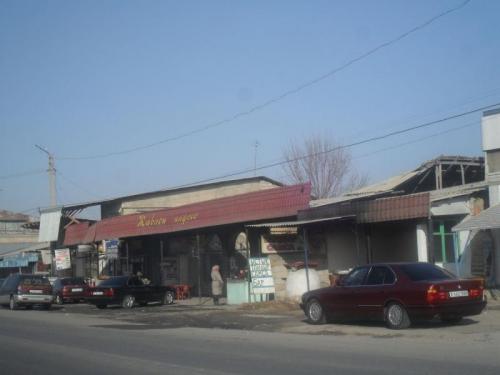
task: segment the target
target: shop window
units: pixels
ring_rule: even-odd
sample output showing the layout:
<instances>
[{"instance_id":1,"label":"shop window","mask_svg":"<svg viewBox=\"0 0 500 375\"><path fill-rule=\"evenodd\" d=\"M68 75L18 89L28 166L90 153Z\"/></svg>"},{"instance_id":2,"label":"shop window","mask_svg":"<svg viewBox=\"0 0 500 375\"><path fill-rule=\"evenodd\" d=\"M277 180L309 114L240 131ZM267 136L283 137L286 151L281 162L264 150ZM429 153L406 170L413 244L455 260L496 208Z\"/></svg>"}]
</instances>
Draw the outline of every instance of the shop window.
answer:
<instances>
[{"instance_id":1,"label":"shop window","mask_svg":"<svg viewBox=\"0 0 500 375\"><path fill-rule=\"evenodd\" d=\"M458 221L435 221L433 233L434 249L435 262L442 263L451 263L455 262L455 247L459 245L455 241L454 234L451 230L452 227L458 223Z\"/></svg>"}]
</instances>

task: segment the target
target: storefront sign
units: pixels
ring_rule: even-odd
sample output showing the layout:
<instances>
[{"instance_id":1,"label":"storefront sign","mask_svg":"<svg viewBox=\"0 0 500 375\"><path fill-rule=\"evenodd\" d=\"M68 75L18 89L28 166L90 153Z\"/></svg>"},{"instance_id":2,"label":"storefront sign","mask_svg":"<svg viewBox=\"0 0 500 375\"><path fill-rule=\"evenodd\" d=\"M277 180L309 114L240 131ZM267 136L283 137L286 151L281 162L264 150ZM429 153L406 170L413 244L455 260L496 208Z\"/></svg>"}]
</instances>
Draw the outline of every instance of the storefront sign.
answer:
<instances>
[{"instance_id":1,"label":"storefront sign","mask_svg":"<svg viewBox=\"0 0 500 375\"><path fill-rule=\"evenodd\" d=\"M164 217L157 217L154 215L150 216L152 217L148 217L145 215L139 215L138 220L137 227L150 227L155 226L164 225L167 223L167 219Z\"/></svg>"},{"instance_id":2,"label":"storefront sign","mask_svg":"<svg viewBox=\"0 0 500 375\"><path fill-rule=\"evenodd\" d=\"M186 214L178 216L174 218L174 223L177 224L184 224L186 223L197 219L199 215L198 213L189 213L191 214Z\"/></svg>"},{"instance_id":3,"label":"storefront sign","mask_svg":"<svg viewBox=\"0 0 500 375\"><path fill-rule=\"evenodd\" d=\"M263 254L272 254L294 252L303 252L303 244L302 237L297 235L291 234L266 234L261 236L261 248Z\"/></svg>"},{"instance_id":4,"label":"storefront sign","mask_svg":"<svg viewBox=\"0 0 500 375\"><path fill-rule=\"evenodd\" d=\"M55 252L55 256L56 270L62 270L69 269L71 268L71 264L70 253L69 249L60 249L53 251Z\"/></svg>"},{"instance_id":5,"label":"storefront sign","mask_svg":"<svg viewBox=\"0 0 500 375\"><path fill-rule=\"evenodd\" d=\"M119 240L115 239L111 240L104 240L103 242L104 250L108 260L113 259L117 259L119 258L118 251Z\"/></svg>"},{"instance_id":6,"label":"storefront sign","mask_svg":"<svg viewBox=\"0 0 500 375\"><path fill-rule=\"evenodd\" d=\"M264 294L275 293L274 281L271 268L270 260L266 256L261 258L250 258L249 261L251 280L251 286L253 294Z\"/></svg>"}]
</instances>

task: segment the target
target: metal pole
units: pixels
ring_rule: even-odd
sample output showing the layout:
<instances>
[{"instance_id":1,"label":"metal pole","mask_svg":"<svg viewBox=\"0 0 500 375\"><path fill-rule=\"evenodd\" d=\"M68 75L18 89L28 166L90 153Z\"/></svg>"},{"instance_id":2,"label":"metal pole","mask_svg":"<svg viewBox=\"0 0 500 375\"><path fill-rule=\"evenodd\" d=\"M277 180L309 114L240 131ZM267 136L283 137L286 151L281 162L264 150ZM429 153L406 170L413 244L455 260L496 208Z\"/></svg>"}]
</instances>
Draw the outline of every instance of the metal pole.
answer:
<instances>
[{"instance_id":1,"label":"metal pole","mask_svg":"<svg viewBox=\"0 0 500 375\"><path fill-rule=\"evenodd\" d=\"M249 267L250 257L251 256L250 251L250 246L248 228L245 228L246 238L246 244L247 264L246 277L247 287L248 299L248 303L251 303L251 290L250 285L251 287L250 280L250 271Z\"/></svg>"},{"instance_id":2,"label":"metal pole","mask_svg":"<svg viewBox=\"0 0 500 375\"><path fill-rule=\"evenodd\" d=\"M304 250L305 267L306 277L307 287L307 291L311 290L310 289L309 275L308 256L308 245L307 232L306 227L303 227Z\"/></svg>"},{"instance_id":3,"label":"metal pole","mask_svg":"<svg viewBox=\"0 0 500 375\"><path fill-rule=\"evenodd\" d=\"M48 170L47 170L49 177L49 185L50 203L51 207L55 207L57 205L56 186L56 173L54 156L46 149L38 145L34 145L40 150L48 155Z\"/></svg>"},{"instance_id":4,"label":"metal pole","mask_svg":"<svg viewBox=\"0 0 500 375\"><path fill-rule=\"evenodd\" d=\"M198 260L198 291L199 303L201 306L201 265L200 246L200 242L199 235L197 232L196 237L197 256Z\"/></svg>"}]
</instances>

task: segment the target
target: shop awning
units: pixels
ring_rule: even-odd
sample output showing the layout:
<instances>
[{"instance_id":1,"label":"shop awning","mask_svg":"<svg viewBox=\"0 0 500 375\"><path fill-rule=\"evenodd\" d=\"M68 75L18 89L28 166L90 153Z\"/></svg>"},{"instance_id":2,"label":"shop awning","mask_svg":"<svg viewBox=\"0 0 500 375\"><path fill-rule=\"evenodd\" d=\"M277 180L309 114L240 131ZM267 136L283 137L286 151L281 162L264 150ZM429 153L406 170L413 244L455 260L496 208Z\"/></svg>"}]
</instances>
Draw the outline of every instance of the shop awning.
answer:
<instances>
[{"instance_id":1,"label":"shop awning","mask_svg":"<svg viewBox=\"0 0 500 375\"><path fill-rule=\"evenodd\" d=\"M301 184L290 186L278 187L180 206L172 208L107 218L90 225L86 223L70 225L65 231L64 246L70 246L95 242L102 240L171 233L231 224L253 222L264 220L281 219L288 217L295 217L299 211L309 207L311 184Z\"/></svg>"},{"instance_id":2,"label":"shop awning","mask_svg":"<svg viewBox=\"0 0 500 375\"><path fill-rule=\"evenodd\" d=\"M451 230L455 232L459 231L476 230L493 229L500 228L500 203L483 211L477 215L469 217L465 219L460 223L456 225Z\"/></svg>"},{"instance_id":3,"label":"shop awning","mask_svg":"<svg viewBox=\"0 0 500 375\"><path fill-rule=\"evenodd\" d=\"M301 226L316 223L328 222L344 220L349 219L354 219L356 215L349 215L347 216L340 216L324 218L305 220L294 221L278 222L274 222L254 224L246 225L246 227L251 228L263 228L286 227L290 227Z\"/></svg>"}]
</instances>

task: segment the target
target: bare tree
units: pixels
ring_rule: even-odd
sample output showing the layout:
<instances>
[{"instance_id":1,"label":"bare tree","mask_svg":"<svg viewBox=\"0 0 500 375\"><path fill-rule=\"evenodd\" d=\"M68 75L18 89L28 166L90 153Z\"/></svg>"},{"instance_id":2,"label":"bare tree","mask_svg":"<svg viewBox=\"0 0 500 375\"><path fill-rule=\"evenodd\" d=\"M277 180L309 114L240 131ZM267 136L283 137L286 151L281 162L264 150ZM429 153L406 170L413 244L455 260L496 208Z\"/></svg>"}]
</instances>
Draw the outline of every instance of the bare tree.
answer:
<instances>
[{"instance_id":1,"label":"bare tree","mask_svg":"<svg viewBox=\"0 0 500 375\"><path fill-rule=\"evenodd\" d=\"M284 158L288 161L283 167L291 183L302 183L310 181L312 185L312 195L319 199L337 196L348 191L364 186L368 181L367 176L355 170L353 165L351 153L348 149L342 147L330 137L319 135L314 135L300 143L294 141L283 151Z\"/></svg>"}]
</instances>

